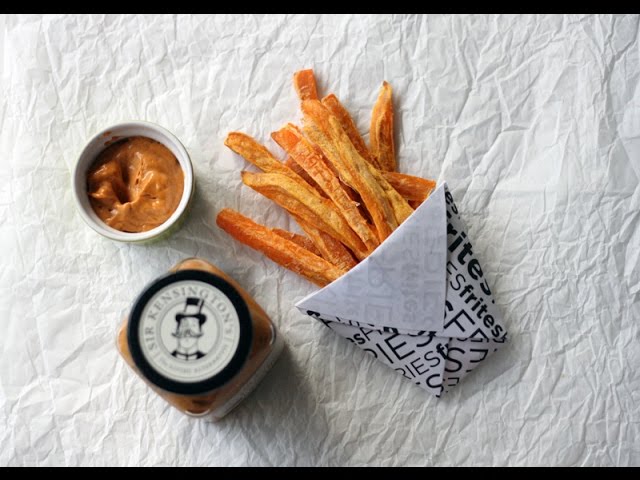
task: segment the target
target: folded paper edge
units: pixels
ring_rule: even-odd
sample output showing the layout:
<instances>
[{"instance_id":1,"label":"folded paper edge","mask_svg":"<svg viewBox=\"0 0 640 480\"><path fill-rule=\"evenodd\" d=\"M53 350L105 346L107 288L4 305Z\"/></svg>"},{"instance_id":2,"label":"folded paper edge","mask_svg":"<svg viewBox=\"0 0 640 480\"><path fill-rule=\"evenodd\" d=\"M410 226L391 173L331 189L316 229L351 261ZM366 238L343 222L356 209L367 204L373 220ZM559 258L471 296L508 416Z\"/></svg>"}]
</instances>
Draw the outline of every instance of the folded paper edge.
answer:
<instances>
[{"instance_id":1,"label":"folded paper edge","mask_svg":"<svg viewBox=\"0 0 640 480\"><path fill-rule=\"evenodd\" d=\"M425 314L425 328L407 328L390 324L349 319L346 323L381 329L394 329L403 333L414 334L429 331L441 331L444 320L440 315L429 312L444 312L446 274L445 270L446 258L446 210L445 193L447 189L447 182L442 182L408 219L404 222L368 257L342 276L324 287L306 296L295 304L296 309L306 314L309 310L330 317L333 321L344 322L335 312L324 311L316 305L327 302L317 300L329 296L332 291L340 289L355 279L364 277L377 261L388 253L387 249L396 248L398 238L404 235L408 235L409 230L415 227L416 222L427 223L423 218L434 217L433 225L440 221L444 223L436 228L441 228L442 244L438 248L438 255L442 256L442 265L437 265L441 272L436 276L442 279L442 285L438 286L441 291L435 308L428 310L429 314ZM314 305L314 299L319 302ZM440 328L427 328L436 326Z\"/></svg>"}]
</instances>

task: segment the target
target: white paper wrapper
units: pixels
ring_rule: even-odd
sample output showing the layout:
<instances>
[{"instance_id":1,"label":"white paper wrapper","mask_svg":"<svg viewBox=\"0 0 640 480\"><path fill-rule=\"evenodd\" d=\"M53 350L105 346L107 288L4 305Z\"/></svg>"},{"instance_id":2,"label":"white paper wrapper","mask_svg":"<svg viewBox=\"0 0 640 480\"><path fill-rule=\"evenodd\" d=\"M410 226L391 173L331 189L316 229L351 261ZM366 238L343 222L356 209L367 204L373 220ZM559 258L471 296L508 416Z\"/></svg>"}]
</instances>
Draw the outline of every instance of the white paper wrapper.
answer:
<instances>
[{"instance_id":1,"label":"white paper wrapper","mask_svg":"<svg viewBox=\"0 0 640 480\"><path fill-rule=\"evenodd\" d=\"M506 342L506 331L487 282L452 196L445 184L441 184L422 205L367 258L342 277L297 303L298 309L322 322L331 329L366 351L417 385L438 397L452 387Z\"/></svg>"}]
</instances>

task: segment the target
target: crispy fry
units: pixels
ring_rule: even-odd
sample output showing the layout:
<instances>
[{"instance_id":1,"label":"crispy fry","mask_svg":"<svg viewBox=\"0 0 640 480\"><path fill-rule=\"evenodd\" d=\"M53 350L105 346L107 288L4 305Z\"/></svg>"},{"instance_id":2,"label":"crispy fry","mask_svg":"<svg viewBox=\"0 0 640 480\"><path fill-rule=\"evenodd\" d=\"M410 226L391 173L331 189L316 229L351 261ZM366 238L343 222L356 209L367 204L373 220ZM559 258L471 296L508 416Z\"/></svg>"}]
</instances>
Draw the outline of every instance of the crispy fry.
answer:
<instances>
[{"instance_id":1,"label":"crispy fry","mask_svg":"<svg viewBox=\"0 0 640 480\"><path fill-rule=\"evenodd\" d=\"M337 119L358 152L368 163L379 169L381 169L376 159L371 154L357 128L353 119L347 110L340 102L336 96L332 93L322 99L322 103Z\"/></svg>"},{"instance_id":2,"label":"crispy fry","mask_svg":"<svg viewBox=\"0 0 640 480\"><path fill-rule=\"evenodd\" d=\"M376 180L380 186L385 192L393 210L398 225L400 224L413 213L413 210L408 203L385 179L381 171L376 169L372 166L368 165L372 175Z\"/></svg>"},{"instance_id":3,"label":"crispy fry","mask_svg":"<svg viewBox=\"0 0 640 480\"><path fill-rule=\"evenodd\" d=\"M378 97L373 109L372 114L370 130L370 139L371 153L376 159L381 169L387 171L396 171L396 166L395 147L394 140L392 92L391 86L385 81L382 86Z\"/></svg>"},{"instance_id":4,"label":"crispy fry","mask_svg":"<svg viewBox=\"0 0 640 480\"><path fill-rule=\"evenodd\" d=\"M436 182L432 180L404 174L396 172L382 172L383 176L392 187L404 198L409 201L417 201L418 205L428 198L428 197L436 187Z\"/></svg>"},{"instance_id":5,"label":"crispy fry","mask_svg":"<svg viewBox=\"0 0 640 480\"><path fill-rule=\"evenodd\" d=\"M290 156L282 163L269 150L247 135L232 131L225 141L226 145L266 173L241 172L243 183L270 199L290 213L304 231L305 235L260 225L230 209L224 209L217 217L217 224L235 238L321 286L327 285L355 266L391 234L435 189L434 181L397 173L394 138L394 117L391 86L384 81L372 111L369 149L360 134L352 117L333 93L319 101L313 69L297 71L293 79L304 117L304 131L290 123L271 136Z\"/></svg>"},{"instance_id":6,"label":"crispy fry","mask_svg":"<svg viewBox=\"0 0 640 480\"><path fill-rule=\"evenodd\" d=\"M382 176L378 170L370 164L362 163L362 158L335 116L329 115L327 118L329 125L329 131L333 132L334 145L337 145L340 153L347 155L347 160L344 165L355 165L358 171L354 177L356 181L363 178L363 171L365 167L369 167L370 172L380 186L384 191L392 209L396 220L398 224L402 223L413 211L407 201L402 198ZM353 187L359 192L362 198L362 193L355 187ZM303 105L310 103L303 101ZM372 182L368 185L374 186ZM380 231L378 233L380 237Z\"/></svg>"},{"instance_id":7,"label":"crispy fry","mask_svg":"<svg viewBox=\"0 0 640 480\"><path fill-rule=\"evenodd\" d=\"M284 165L292 170L302 178L322 196L326 196L325 192L321 188L297 162L288 156L284 163Z\"/></svg>"},{"instance_id":8,"label":"crispy fry","mask_svg":"<svg viewBox=\"0 0 640 480\"><path fill-rule=\"evenodd\" d=\"M316 245L313 240L302 235L296 233L281 229L277 228L271 228L272 232L284 238L293 242L315 254L315 255L322 256L322 254Z\"/></svg>"},{"instance_id":9,"label":"crispy fry","mask_svg":"<svg viewBox=\"0 0 640 480\"><path fill-rule=\"evenodd\" d=\"M267 173L279 173L287 176L296 181L304 183L304 179L273 156L271 152L253 138L241 132L230 132L224 142L227 147L244 158L249 162Z\"/></svg>"},{"instance_id":10,"label":"crispy fry","mask_svg":"<svg viewBox=\"0 0 640 480\"><path fill-rule=\"evenodd\" d=\"M325 165L333 174L338 180L342 188L347 194L351 200L356 204L360 213L365 219L370 220L370 217L359 195L348 185L341 179L339 173L331 162L326 157L320 147L314 143L308 142L313 148L316 153L322 160ZM304 138L304 135L301 129L296 125L289 123L288 125L297 132L298 136ZM320 188L323 196L327 196L321 188Z\"/></svg>"},{"instance_id":11,"label":"crispy fry","mask_svg":"<svg viewBox=\"0 0 640 480\"><path fill-rule=\"evenodd\" d=\"M340 173L341 178L359 194L371 216L380 242L384 241L398 225L395 214L385 191L371 172L378 172L365 161L359 154L338 122L320 102L311 100L302 102L305 126L305 132L311 140L321 147L326 156Z\"/></svg>"},{"instance_id":12,"label":"crispy fry","mask_svg":"<svg viewBox=\"0 0 640 480\"><path fill-rule=\"evenodd\" d=\"M309 142L309 143L315 151L317 155L321 158L326 167L334 174L334 176L339 178L339 172L335 168L332 163L328 160L324 154L323 150L317 145L313 143ZM303 131L298 126L288 122L287 126L295 131L298 137L304 137ZM355 195L352 189L345 184L343 184L345 190L349 191ZM272 136L273 139L273 133Z\"/></svg>"},{"instance_id":13,"label":"crispy fry","mask_svg":"<svg viewBox=\"0 0 640 480\"><path fill-rule=\"evenodd\" d=\"M236 211L224 208L218 215L216 221L217 225L237 240L246 245L263 253L273 261L305 277L316 285L325 286L343 275L347 271L337 267L295 243L276 234L268 228L258 224Z\"/></svg>"},{"instance_id":14,"label":"crispy fry","mask_svg":"<svg viewBox=\"0 0 640 480\"><path fill-rule=\"evenodd\" d=\"M361 198L356 191L352 188L341 178L339 173L331 161L328 160L322 149L317 145L315 143L309 142L319 157L321 157L324 164L333 174L337 178L341 186L351 200L357 204L362 215L366 217L368 216L366 210L362 204ZM295 127L302 137L304 136L301 130L297 127Z\"/></svg>"},{"instance_id":15,"label":"crispy fry","mask_svg":"<svg viewBox=\"0 0 640 480\"><path fill-rule=\"evenodd\" d=\"M356 203L352 201L341 185L338 179L328 168L312 146L293 125L289 124L278 131L272 133L272 137L313 179L324 191L335 204L350 226L365 244L370 251L376 248L379 243L366 221L359 211Z\"/></svg>"},{"instance_id":16,"label":"crispy fry","mask_svg":"<svg viewBox=\"0 0 640 480\"><path fill-rule=\"evenodd\" d=\"M338 267L345 270L349 270L357 264L350 252L344 245L334 238L327 234L319 230L312 225L299 218L295 218L298 223L312 241L315 247L320 251L320 255L326 260Z\"/></svg>"},{"instance_id":17,"label":"crispy fry","mask_svg":"<svg viewBox=\"0 0 640 480\"><path fill-rule=\"evenodd\" d=\"M301 101L310 99L313 100L318 100L317 87L314 74L312 69L308 69L306 70L301 70L294 73L293 80L296 91Z\"/></svg>"},{"instance_id":18,"label":"crispy fry","mask_svg":"<svg viewBox=\"0 0 640 480\"><path fill-rule=\"evenodd\" d=\"M368 254L367 248L351 228L331 201L322 197L309 186L295 181L285 175L272 173L258 174L244 171L241 178L245 184L277 203L294 215L298 216L328 234L339 240L349 247L359 259L365 258Z\"/></svg>"}]
</instances>

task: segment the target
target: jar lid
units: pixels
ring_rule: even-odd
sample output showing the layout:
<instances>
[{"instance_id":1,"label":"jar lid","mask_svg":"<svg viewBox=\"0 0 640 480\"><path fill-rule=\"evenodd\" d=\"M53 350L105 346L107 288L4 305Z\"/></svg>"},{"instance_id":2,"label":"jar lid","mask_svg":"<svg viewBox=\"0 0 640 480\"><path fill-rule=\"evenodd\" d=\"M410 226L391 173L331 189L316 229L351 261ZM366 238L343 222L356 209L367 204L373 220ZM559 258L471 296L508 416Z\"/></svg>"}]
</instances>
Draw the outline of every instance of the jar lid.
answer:
<instances>
[{"instance_id":1,"label":"jar lid","mask_svg":"<svg viewBox=\"0 0 640 480\"><path fill-rule=\"evenodd\" d=\"M204 394L224 385L241 369L248 356L252 340L252 327L249 310L244 300L236 289L224 279L211 273L199 270L182 270L162 276L147 286L134 303L129 319L127 335L129 348L134 362L145 378L158 387L169 392L186 395Z\"/></svg>"}]
</instances>

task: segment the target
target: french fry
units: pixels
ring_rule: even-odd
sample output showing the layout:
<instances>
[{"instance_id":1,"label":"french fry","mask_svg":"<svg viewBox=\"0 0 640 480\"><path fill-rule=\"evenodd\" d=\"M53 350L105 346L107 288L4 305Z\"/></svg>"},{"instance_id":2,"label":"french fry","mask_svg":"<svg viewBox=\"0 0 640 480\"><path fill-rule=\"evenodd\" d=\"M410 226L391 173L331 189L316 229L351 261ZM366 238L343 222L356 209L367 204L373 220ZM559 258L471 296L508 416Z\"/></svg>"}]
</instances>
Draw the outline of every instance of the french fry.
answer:
<instances>
[{"instance_id":1,"label":"french fry","mask_svg":"<svg viewBox=\"0 0 640 480\"><path fill-rule=\"evenodd\" d=\"M288 240L293 242L315 254L315 255L322 256L322 254L316 245L313 240L302 235L296 233L281 229L277 228L272 228L271 231L276 234Z\"/></svg>"},{"instance_id":2,"label":"french fry","mask_svg":"<svg viewBox=\"0 0 640 480\"><path fill-rule=\"evenodd\" d=\"M230 132L225 140L224 144L233 151L244 158L250 163L267 173L277 173L285 175L296 181L304 183L304 179L273 156L271 152L253 138L241 132Z\"/></svg>"},{"instance_id":3,"label":"french fry","mask_svg":"<svg viewBox=\"0 0 640 480\"><path fill-rule=\"evenodd\" d=\"M390 85L385 81L382 86L378 97L373 109L370 128L370 140L371 152L378 162L380 169L387 171L396 171L396 165L393 123L394 119L392 99L392 90Z\"/></svg>"},{"instance_id":4,"label":"french fry","mask_svg":"<svg viewBox=\"0 0 640 480\"><path fill-rule=\"evenodd\" d=\"M376 180L380 186L385 192L392 208L398 225L400 224L413 213L413 210L409 204L385 179L381 171L370 165L368 166L372 175Z\"/></svg>"},{"instance_id":5,"label":"french fry","mask_svg":"<svg viewBox=\"0 0 640 480\"><path fill-rule=\"evenodd\" d=\"M380 186L385 192L391 206L394 212L394 215L398 224L402 223L414 211L411 207L381 175L379 171L369 162L369 170ZM332 116L328 119L330 123L336 122L338 126L334 125L334 131L337 135L333 136L337 141L338 146L342 146L341 151L346 152L351 155L351 163L362 164L358 159L358 154L354 155L353 150L357 150L354 144L349 137L337 117ZM389 110L393 115L391 102L389 104ZM386 85L389 89L389 100L390 98L390 86ZM391 134L391 142L394 138ZM359 136L356 129L355 134ZM391 127L393 123L391 119ZM345 134L348 139L345 139Z\"/></svg>"},{"instance_id":6,"label":"french fry","mask_svg":"<svg viewBox=\"0 0 640 480\"><path fill-rule=\"evenodd\" d=\"M340 184L343 189L347 194L352 201L359 205L359 209L361 214L366 217L368 216L366 210L362 204L361 198L354 189L353 189L341 178L339 173L332 163L328 160L323 151L319 146L314 143L310 143L317 154L322 160L325 165L333 174L339 180ZM297 127L295 127L302 137L303 135L302 131Z\"/></svg>"},{"instance_id":7,"label":"french fry","mask_svg":"<svg viewBox=\"0 0 640 480\"><path fill-rule=\"evenodd\" d=\"M322 189L300 165L289 156L285 161L284 165L292 170L302 178L322 196L326 196L325 192Z\"/></svg>"},{"instance_id":8,"label":"french fry","mask_svg":"<svg viewBox=\"0 0 640 480\"><path fill-rule=\"evenodd\" d=\"M322 103L337 119L358 152L368 163L379 169L381 169L376 159L371 154L357 128L353 119L347 110L340 102L336 96L332 93L322 99Z\"/></svg>"},{"instance_id":9,"label":"french fry","mask_svg":"<svg viewBox=\"0 0 640 480\"><path fill-rule=\"evenodd\" d=\"M338 278L363 260L424 202L435 188L435 181L398 173L395 154L392 91L387 81L383 83L372 112L369 149L360 134L352 117L333 93L319 101L313 69L297 71L293 78L304 118L304 130L290 124L271 134L273 139L290 155L281 163L268 149L246 134L231 131L224 143L265 173L241 172L243 183L287 210L299 224L306 235L260 225L235 211L225 208L217 217L218 225L239 241L262 252L276 262L304 276L317 285L324 286Z\"/></svg>"},{"instance_id":10,"label":"french fry","mask_svg":"<svg viewBox=\"0 0 640 480\"><path fill-rule=\"evenodd\" d=\"M319 230L312 225L299 218L295 218L298 223L312 241L315 247L320 251L320 255L326 260L341 269L348 270L355 266L357 263L354 259L351 254L345 246L337 240L329 235Z\"/></svg>"},{"instance_id":11,"label":"french fry","mask_svg":"<svg viewBox=\"0 0 640 480\"><path fill-rule=\"evenodd\" d=\"M436 182L432 180L404 174L396 172L382 172L383 176L392 187L404 198L410 202L417 202L418 205L427 199L436 186Z\"/></svg>"},{"instance_id":12,"label":"french fry","mask_svg":"<svg viewBox=\"0 0 640 480\"><path fill-rule=\"evenodd\" d=\"M371 216L380 242L384 241L398 225L395 214L384 190L372 174L375 170L361 157L338 122L320 102L312 100L302 101L302 109L304 116L305 134L322 149L326 156L339 172L341 179L355 190L360 196Z\"/></svg>"},{"instance_id":13,"label":"french fry","mask_svg":"<svg viewBox=\"0 0 640 480\"><path fill-rule=\"evenodd\" d=\"M377 183L384 192L394 213L395 218L398 225L411 215L413 210L408 203L384 178L379 170L364 161L346 135L336 118L332 116L329 120L334 132L334 136L337 140L337 144L341 147L341 151L346 152L350 160L346 163L351 163L355 165L360 165L367 168ZM362 170L359 175L362 177Z\"/></svg>"},{"instance_id":14,"label":"french fry","mask_svg":"<svg viewBox=\"0 0 640 480\"><path fill-rule=\"evenodd\" d=\"M301 70L294 73L293 80L296 91L301 101L310 99L313 100L318 100L317 87L314 74L312 69L305 70Z\"/></svg>"},{"instance_id":15,"label":"french fry","mask_svg":"<svg viewBox=\"0 0 640 480\"><path fill-rule=\"evenodd\" d=\"M357 205L360 213L364 218L370 220L370 217L364 206L360 197L354 190L341 179L339 173L335 168L332 163L328 160L319 146L313 143L309 143L313 148L317 154L322 160L325 165L339 181L342 188L353 202ZM302 130L294 124L289 123L288 125L296 131L299 137L304 137ZM327 196L321 188L318 190L322 191L322 196Z\"/></svg>"},{"instance_id":16,"label":"french fry","mask_svg":"<svg viewBox=\"0 0 640 480\"><path fill-rule=\"evenodd\" d=\"M322 197L309 186L295 181L285 175L273 173L255 173L245 171L241 173L243 183L275 202L295 216L299 216L319 229L339 240L349 247L359 259L365 258L369 252L363 243L351 228L331 201Z\"/></svg>"},{"instance_id":17,"label":"french fry","mask_svg":"<svg viewBox=\"0 0 640 480\"><path fill-rule=\"evenodd\" d=\"M335 168L332 163L328 160L324 154L323 150L317 145L311 142L310 144L327 168L333 173L335 177L339 178L339 172ZM287 127L289 127L295 131L299 137L303 137L303 131L297 126L291 123L287 123ZM349 191L355 195L352 189L345 184L343 184L345 190ZM272 137L273 139L273 132Z\"/></svg>"},{"instance_id":18,"label":"french fry","mask_svg":"<svg viewBox=\"0 0 640 480\"><path fill-rule=\"evenodd\" d=\"M343 119L342 123L336 115L329 118L330 121L336 120L340 126L339 128L334 126L334 131L339 133L341 129L347 136L353 147L360 153L360 150L355 146L359 138L363 151L371 158L349 114L339 102L337 98L333 95L325 98L328 104L333 106L333 108ZM371 168L370 169L372 175L384 190L394 212L394 215L398 224L402 223L413 211L411 207L385 179L383 179L377 169L373 166L373 162L370 161ZM350 224L369 248L371 248L370 244L363 235L364 229L357 230L355 225L350 221L349 217L345 215ZM338 141L338 145L342 142L343 151L349 151L350 149L347 141L342 134L338 135L343 139ZM392 106L389 102L389 106L392 116ZM347 134L350 129L352 131L352 135ZM356 143L352 142L352 138L356 138ZM352 162L356 158L352 155ZM393 138L391 134L391 142L393 142ZM348 128L343 128L344 124ZM337 200L330 196L335 201ZM325 188L325 192L328 193Z\"/></svg>"},{"instance_id":19,"label":"french fry","mask_svg":"<svg viewBox=\"0 0 640 480\"><path fill-rule=\"evenodd\" d=\"M334 203L349 225L364 243L369 250L373 251L379 243L366 221L359 211L357 205L348 195L342 187L338 179L328 168L312 146L293 125L289 124L278 131L272 133L272 137L314 180Z\"/></svg>"},{"instance_id":20,"label":"french fry","mask_svg":"<svg viewBox=\"0 0 640 480\"><path fill-rule=\"evenodd\" d=\"M273 261L298 274L303 276L315 284L323 287L341 276L347 271L337 267L295 243L278 235L266 227L258 224L236 211L225 208L218 214L216 221L217 225L240 242L256 250L260 251Z\"/></svg>"}]
</instances>

